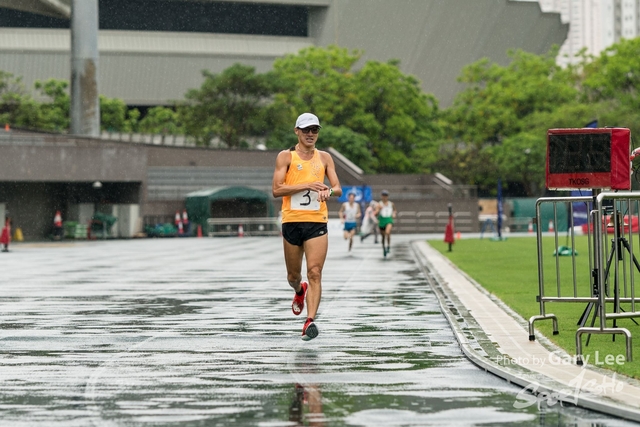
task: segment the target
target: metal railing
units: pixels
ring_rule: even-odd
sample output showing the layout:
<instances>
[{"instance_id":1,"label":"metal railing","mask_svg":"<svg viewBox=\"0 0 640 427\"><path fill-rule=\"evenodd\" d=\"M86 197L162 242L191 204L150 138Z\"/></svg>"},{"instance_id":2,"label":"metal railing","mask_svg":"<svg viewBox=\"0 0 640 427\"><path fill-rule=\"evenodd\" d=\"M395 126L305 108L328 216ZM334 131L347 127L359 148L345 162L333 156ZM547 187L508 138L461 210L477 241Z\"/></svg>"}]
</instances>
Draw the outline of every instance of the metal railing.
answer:
<instances>
[{"instance_id":1,"label":"metal railing","mask_svg":"<svg viewBox=\"0 0 640 427\"><path fill-rule=\"evenodd\" d=\"M281 231L280 228L281 225L277 217L262 217L260 218L211 218L207 219L207 233L209 237L224 236L237 236L241 235L248 236L268 236L279 235Z\"/></svg>"},{"instance_id":2,"label":"metal railing","mask_svg":"<svg viewBox=\"0 0 640 427\"><path fill-rule=\"evenodd\" d=\"M448 221L449 215L448 211L422 211L418 212L412 211L399 211L397 219L394 225L394 230L400 233L444 233ZM454 220L456 231L466 232L470 232L474 230L474 222L478 219L474 219L472 213L467 211L454 212Z\"/></svg>"},{"instance_id":3,"label":"metal railing","mask_svg":"<svg viewBox=\"0 0 640 427\"><path fill-rule=\"evenodd\" d=\"M582 365L582 334L624 334L626 341L626 359L632 361L631 346L632 336L628 329L617 327L617 319L640 317L640 306L636 305L636 294L635 283L640 274L640 265L634 253L634 242L640 243L640 230L638 226L638 213L640 209L640 193L625 192L621 193L601 193L595 197L566 197L540 198L536 204L537 242L539 294L537 298L541 312L529 319L529 340L535 340L534 323L540 320L553 320L553 335L559 333L557 316L546 311L546 303L582 303L587 305L579 319L576 334L576 362ZM560 238L557 229L552 233L554 244L553 263L545 255L542 232L540 227L541 205L552 204L554 224L558 223L558 204L568 204L569 222L565 246L560 246ZM579 271L576 261L576 228L573 223L574 213L574 203L585 203L588 211L587 222L584 226L588 250L588 271ZM569 263L561 262L562 255L571 257ZM613 321L613 327L607 326L607 320ZM591 315L591 325L586 325ZM624 309L621 304L631 305ZM640 245L636 250L640 253ZM553 286L547 286L550 281Z\"/></svg>"}]
</instances>

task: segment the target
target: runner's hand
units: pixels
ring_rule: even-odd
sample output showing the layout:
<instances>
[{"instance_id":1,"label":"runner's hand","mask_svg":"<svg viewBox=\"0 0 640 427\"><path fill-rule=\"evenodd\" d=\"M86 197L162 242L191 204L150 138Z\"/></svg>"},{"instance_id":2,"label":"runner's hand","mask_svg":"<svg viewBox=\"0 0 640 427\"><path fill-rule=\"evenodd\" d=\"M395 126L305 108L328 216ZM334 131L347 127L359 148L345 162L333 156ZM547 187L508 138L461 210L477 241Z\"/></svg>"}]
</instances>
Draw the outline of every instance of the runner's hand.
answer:
<instances>
[{"instance_id":1,"label":"runner's hand","mask_svg":"<svg viewBox=\"0 0 640 427\"><path fill-rule=\"evenodd\" d=\"M313 191L315 191L319 193L322 192L326 192L328 195L329 190L328 186L321 182L310 182L312 183L308 183L308 185L307 189Z\"/></svg>"},{"instance_id":2,"label":"runner's hand","mask_svg":"<svg viewBox=\"0 0 640 427\"><path fill-rule=\"evenodd\" d=\"M330 190L327 186L327 188L323 190L318 192L318 201L320 202L327 201L330 197Z\"/></svg>"}]
</instances>

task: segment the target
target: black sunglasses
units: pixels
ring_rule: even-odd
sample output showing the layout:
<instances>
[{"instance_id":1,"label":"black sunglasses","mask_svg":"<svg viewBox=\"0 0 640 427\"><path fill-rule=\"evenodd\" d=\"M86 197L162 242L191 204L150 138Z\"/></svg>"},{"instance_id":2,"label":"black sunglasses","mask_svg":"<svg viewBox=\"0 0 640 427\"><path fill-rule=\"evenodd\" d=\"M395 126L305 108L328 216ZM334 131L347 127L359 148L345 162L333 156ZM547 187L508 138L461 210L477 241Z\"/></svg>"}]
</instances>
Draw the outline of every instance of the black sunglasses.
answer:
<instances>
[{"instance_id":1,"label":"black sunglasses","mask_svg":"<svg viewBox=\"0 0 640 427\"><path fill-rule=\"evenodd\" d=\"M310 132L313 134L318 134L320 129L319 127L308 127L306 128L298 128L303 134L307 134Z\"/></svg>"}]
</instances>

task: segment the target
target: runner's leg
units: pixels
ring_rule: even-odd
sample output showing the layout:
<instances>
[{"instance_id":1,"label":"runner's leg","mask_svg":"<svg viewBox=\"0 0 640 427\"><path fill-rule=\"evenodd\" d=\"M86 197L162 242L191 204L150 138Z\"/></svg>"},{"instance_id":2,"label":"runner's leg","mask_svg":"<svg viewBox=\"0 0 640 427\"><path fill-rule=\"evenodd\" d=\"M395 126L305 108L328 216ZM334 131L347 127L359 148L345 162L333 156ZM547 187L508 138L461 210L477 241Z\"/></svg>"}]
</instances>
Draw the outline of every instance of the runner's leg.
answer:
<instances>
[{"instance_id":1,"label":"runner's leg","mask_svg":"<svg viewBox=\"0 0 640 427\"><path fill-rule=\"evenodd\" d=\"M385 233L387 240L387 252L389 252L390 248L390 239L391 233L393 226L394 225L390 223L388 224L387 224L385 229Z\"/></svg>"},{"instance_id":2,"label":"runner's leg","mask_svg":"<svg viewBox=\"0 0 640 427\"><path fill-rule=\"evenodd\" d=\"M307 274L309 285L307 293L307 317L315 319L321 298L322 289L321 285L322 271L327 254L328 244L328 237L325 233L324 235L310 239L304 242L303 247L307 265Z\"/></svg>"},{"instance_id":3,"label":"runner's leg","mask_svg":"<svg viewBox=\"0 0 640 427\"><path fill-rule=\"evenodd\" d=\"M283 238L284 254L287 273L287 280L289 284L294 290L296 293L300 292L302 275L301 277L302 261L304 251L302 246L293 245Z\"/></svg>"}]
</instances>

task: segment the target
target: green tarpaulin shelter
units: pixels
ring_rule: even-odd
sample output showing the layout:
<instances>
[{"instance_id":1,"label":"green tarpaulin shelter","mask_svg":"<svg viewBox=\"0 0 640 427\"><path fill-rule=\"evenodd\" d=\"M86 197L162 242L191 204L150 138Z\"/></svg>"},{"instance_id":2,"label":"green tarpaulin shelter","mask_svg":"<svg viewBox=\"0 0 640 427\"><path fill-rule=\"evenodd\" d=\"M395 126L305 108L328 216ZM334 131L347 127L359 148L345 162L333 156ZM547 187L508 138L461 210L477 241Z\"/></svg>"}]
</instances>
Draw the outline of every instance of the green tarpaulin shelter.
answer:
<instances>
[{"instance_id":1,"label":"green tarpaulin shelter","mask_svg":"<svg viewBox=\"0 0 640 427\"><path fill-rule=\"evenodd\" d=\"M535 217L536 212L535 205L536 207L537 198L512 198L510 200L513 206L513 211L512 213L514 218L525 218L530 219ZM561 232L567 231L568 227L568 214L566 204L562 203L558 203L556 208L557 224L554 224L555 229ZM550 203L545 203L541 205L541 213L540 226L542 227L542 231L548 231L550 221L554 219L553 205Z\"/></svg>"},{"instance_id":2,"label":"green tarpaulin shelter","mask_svg":"<svg viewBox=\"0 0 640 427\"><path fill-rule=\"evenodd\" d=\"M268 193L249 187L233 186L231 187L219 187L201 190L187 194L185 205L192 225L193 233L199 223L203 230L207 230L207 218L255 218L276 217L277 214Z\"/></svg>"}]
</instances>

